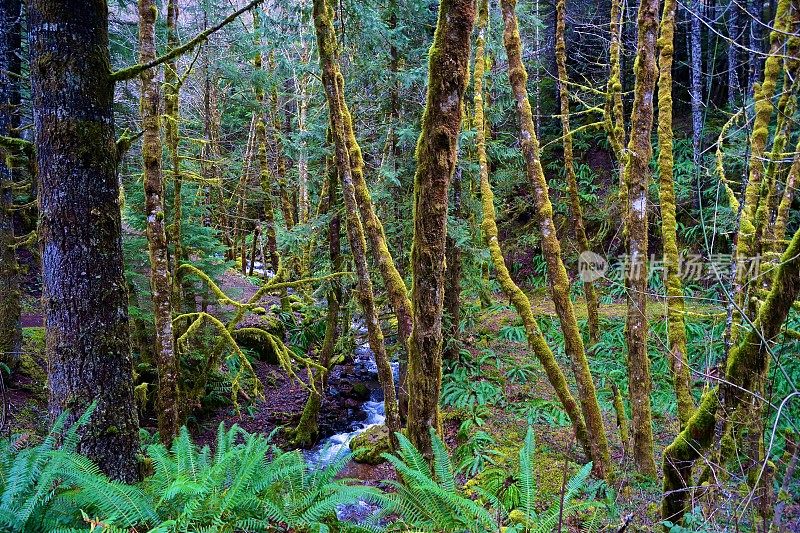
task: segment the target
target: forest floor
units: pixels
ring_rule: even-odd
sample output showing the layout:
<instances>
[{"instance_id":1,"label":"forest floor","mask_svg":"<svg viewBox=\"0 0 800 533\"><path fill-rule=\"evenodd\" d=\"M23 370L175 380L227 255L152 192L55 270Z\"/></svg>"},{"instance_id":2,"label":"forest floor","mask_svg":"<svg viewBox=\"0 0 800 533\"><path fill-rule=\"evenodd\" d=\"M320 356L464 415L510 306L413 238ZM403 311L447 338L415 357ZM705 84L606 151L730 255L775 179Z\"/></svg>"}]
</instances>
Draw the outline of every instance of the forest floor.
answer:
<instances>
[{"instance_id":1,"label":"forest floor","mask_svg":"<svg viewBox=\"0 0 800 533\"><path fill-rule=\"evenodd\" d=\"M508 308L491 311L477 311L462 339L461 363L451 365L451 370L462 368L468 376L463 384L453 378L457 373L445 374L445 383L456 381L451 390L461 385L474 396L458 407L445 404L443 415L446 442L451 450L467 449L459 458L465 463L511 469L529 424L533 427L537 445L534 465L537 481L537 493L543 509L557 501L564 479L565 461L568 472L573 473L587 460L574 441L571 428L541 367L522 338L507 333L519 322L516 314ZM613 483L612 524L619 526L629 521L638 530L656 529L661 495L658 481L635 475L629 458L625 457L609 390L611 376L625 376L622 345L617 349L593 353L591 365L596 379L614 464L621 466ZM279 427L293 427L299 420L308 392L276 365L256 360L252 366L264 386L264 398L242 406L238 413L229 406L222 406L191 421L191 430L199 443L212 445L218 424L235 424L250 432L268 434ZM43 329L39 310L32 304L26 307L25 350L21 372L15 372L5 389L8 408L5 428L14 432L25 431L41 434L47 427ZM349 361L339 366L330 381L336 396L326 400L321 409L320 438L343 431L364 416L361 406L366 399L359 385L371 378ZM678 432L678 422L673 413L656 405L653 411L657 458ZM350 462L342 475L380 486L383 480L395 478L393 469L386 464L375 466ZM256 281L229 271L223 278L221 288L235 300L248 300L257 288ZM556 322L553 306L546 294L537 291L532 297L533 306L546 334L552 329L548 324ZM624 324L625 303L613 303L600 307L605 324ZM792 531L800 531L800 504L793 502L788 507L785 515ZM476 432L484 432L490 451L468 448ZM476 384L485 382L498 391L493 396L481 399L475 394ZM664 315L663 303L654 301L649 309L654 318ZM562 347L556 346L555 352L564 369L570 368ZM691 311L699 316L712 316L714 310L696 307ZM283 432L276 432L276 443L282 446L290 445ZM585 317L585 306L579 300L575 305L578 318ZM261 302L268 309L277 302L273 296ZM583 515L570 525L577 530Z\"/></svg>"}]
</instances>

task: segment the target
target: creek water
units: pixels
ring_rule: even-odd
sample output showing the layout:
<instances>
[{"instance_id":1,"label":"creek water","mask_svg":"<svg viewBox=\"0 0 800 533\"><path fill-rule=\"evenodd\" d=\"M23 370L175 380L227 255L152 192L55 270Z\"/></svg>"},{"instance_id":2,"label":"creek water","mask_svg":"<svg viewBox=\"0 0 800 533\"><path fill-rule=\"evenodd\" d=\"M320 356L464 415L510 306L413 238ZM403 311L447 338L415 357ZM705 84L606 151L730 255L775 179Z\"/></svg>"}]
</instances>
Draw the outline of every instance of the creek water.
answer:
<instances>
[{"instance_id":1,"label":"creek water","mask_svg":"<svg viewBox=\"0 0 800 533\"><path fill-rule=\"evenodd\" d=\"M323 440L310 450L306 451L306 459L310 464L320 467L324 467L342 456L350 454L349 444L358 435L364 432L371 427L384 424L385 420L383 393L377 378L377 366L374 358L374 354L370 348L366 338L366 328L361 320L353 323L353 328L356 338L356 346L354 350L353 364L356 374L365 378L364 383L370 391L369 399L361 405L361 416L356 420L351 420L349 428L345 431L333 435ZM337 392L333 385L328 393L335 398ZM395 380L397 379L397 363L392 363Z\"/></svg>"}]
</instances>

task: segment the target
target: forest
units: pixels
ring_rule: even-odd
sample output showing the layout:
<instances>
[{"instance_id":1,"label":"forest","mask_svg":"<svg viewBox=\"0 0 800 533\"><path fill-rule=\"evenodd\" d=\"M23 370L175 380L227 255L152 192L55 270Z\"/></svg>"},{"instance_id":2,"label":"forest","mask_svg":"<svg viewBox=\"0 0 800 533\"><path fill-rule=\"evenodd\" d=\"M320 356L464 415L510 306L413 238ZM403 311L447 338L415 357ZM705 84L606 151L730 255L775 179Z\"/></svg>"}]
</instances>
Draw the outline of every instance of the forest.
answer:
<instances>
[{"instance_id":1,"label":"forest","mask_svg":"<svg viewBox=\"0 0 800 533\"><path fill-rule=\"evenodd\" d=\"M0 532L16 532L529 533L657 531L676 532L800 532L800 211L800 0L0 0Z\"/></svg>"}]
</instances>

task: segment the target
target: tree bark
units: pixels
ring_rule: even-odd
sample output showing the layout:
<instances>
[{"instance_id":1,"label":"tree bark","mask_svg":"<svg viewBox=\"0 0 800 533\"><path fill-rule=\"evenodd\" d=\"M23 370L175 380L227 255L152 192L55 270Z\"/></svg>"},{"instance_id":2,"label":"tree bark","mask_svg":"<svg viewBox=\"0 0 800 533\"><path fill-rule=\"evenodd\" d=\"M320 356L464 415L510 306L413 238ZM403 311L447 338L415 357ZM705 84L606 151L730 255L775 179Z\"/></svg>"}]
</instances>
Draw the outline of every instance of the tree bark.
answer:
<instances>
[{"instance_id":1,"label":"tree bark","mask_svg":"<svg viewBox=\"0 0 800 533\"><path fill-rule=\"evenodd\" d=\"M148 243L150 263L150 280L153 308L155 318L156 356L158 371L158 426L160 438L165 445L169 445L178 432L180 424L179 408L180 402L178 387L178 363L175 351L172 320L171 296L164 208L164 193L162 169L162 145L160 136L161 126L159 103L161 99L159 85L156 79L157 69L147 69L140 74L141 86L141 112L144 135L142 150ZM145 63L156 57L155 27L157 12L154 0L138 0L139 18L140 62Z\"/></svg>"},{"instance_id":2,"label":"tree bark","mask_svg":"<svg viewBox=\"0 0 800 533\"><path fill-rule=\"evenodd\" d=\"M741 42L741 37L739 5L737 2L731 2L728 6L728 11L727 28L729 41L727 51L728 73L728 107L732 110L741 96L741 91L739 75L740 63L739 43Z\"/></svg>"},{"instance_id":3,"label":"tree bark","mask_svg":"<svg viewBox=\"0 0 800 533\"><path fill-rule=\"evenodd\" d=\"M0 164L0 360L13 368L21 353L20 301L19 270L17 259L13 215L13 186L16 174L15 170L18 154L0 150L4 162ZM19 77L21 73L21 20L21 2L17 0L10 0L0 3L0 136L17 138L17 129L20 124L20 100Z\"/></svg>"},{"instance_id":4,"label":"tree bark","mask_svg":"<svg viewBox=\"0 0 800 533\"><path fill-rule=\"evenodd\" d=\"M413 277L412 289L413 327L409 343L408 387L409 391L408 438L426 458L431 459L433 454L430 427L440 431L438 403L441 389L442 356L442 323L449 182L457 163L457 144L462 118L462 100L466 85L470 50L470 36L475 16L474 2L470 0L441 0L436 31L430 53L427 101L416 151L417 165L414 189L414 233L411 258Z\"/></svg>"},{"instance_id":5,"label":"tree bark","mask_svg":"<svg viewBox=\"0 0 800 533\"><path fill-rule=\"evenodd\" d=\"M703 4L701 0L694 0L689 14L691 21L691 60L690 93L692 120L693 161L695 173L699 173L702 160L702 130L703 120L702 97L702 55L701 22Z\"/></svg>"},{"instance_id":6,"label":"tree bark","mask_svg":"<svg viewBox=\"0 0 800 533\"><path fill-rule=\"evenodd\" d=\"M117 162L112 105L113 95L108 44L108 13L106 3L77 0L32 0L28 2L35 143L40 181L40 236L42 249L43 297L47 328L46 346L51 415L70 410L69 421L75 421L94 400L98 404L87 425L80 429L78 450L96 462L110 477L132 483L138 478L136 455L139 448L138 423L134 401L128 325L127 298L123 265Z\"/></svg>"},{"instance_id":7,"label":"tree bark","mask_svg":"<svg viewBox=\"0 0 800 533\"><path fill-rule=\"evenodd\" d=\"M649 164L652 153L651 138L654 110L653 102L657 75L656 54L656 40L658 32L659 0L641 0L638 14L638 47L635 65L635 80L634 99L631 117L631 132L628 146L624 177L628 192L628 253L629 271L626 276L628 291L627 333L629 390L632 410L633 455L637 470L643 474L655 476L656 472L654 457L650 394L652 386L647 348L648 326L646 309L647 305L648 258L647 195L650 175Z\"/></svg>"},{"instance_id":8,"label":"tree bark","mask_svg":"<svg viewBox=\"0 0 800 533\"><path fill-rule=\"evenodd\" d=\"M553 218L553 209L549 196L549 192L540 159L538 139L536 135L526 86L527 74L522 61L521 46L515 9L516 0L500 0L505 25L504 42L508 57L509 78L516 101L521 133L521 145L528 180L533 190L533 203L538 215L538 224L542 237L542 252L546 263L551 294L564 336L565 351L570 359L576 380L581 409L587 429L595 474L602 478L610 475L612 467L608 445L594 383L589 368L584 346L570 297L570 281L561 257L561 250Z\"/></svg>"}]
</instances>

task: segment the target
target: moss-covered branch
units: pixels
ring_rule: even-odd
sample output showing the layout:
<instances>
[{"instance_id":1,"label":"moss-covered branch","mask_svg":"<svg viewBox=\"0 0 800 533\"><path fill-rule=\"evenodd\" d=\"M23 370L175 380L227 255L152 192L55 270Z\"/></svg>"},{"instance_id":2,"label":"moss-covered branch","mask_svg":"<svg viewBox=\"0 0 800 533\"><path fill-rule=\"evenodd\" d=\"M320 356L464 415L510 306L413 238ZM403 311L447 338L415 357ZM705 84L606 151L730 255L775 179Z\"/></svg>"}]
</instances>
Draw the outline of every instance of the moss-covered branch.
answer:
<instances>
[{"instance_id":1,"label":"moss-covered branch","mask_svg":"<svg viewBox=\"0 0 800 533\"><path fill-rule=\"evenodd\" d=\"M143 71L156 67L193 49L205 41L210 36L238 18L242 14L263 2L263 0L253 0L241 9L234 12L214 26L210 27L182 45L177 46L173 48L167 53L149 60L119 70L110 74L110 78L112 82L124 81L135 78Z\"/></svg>"},{"instance_id":2,"label":"moss-covered branch","mask_svg":"<svg viewBox=\"0 0 800 533\"><path fill-rule=\"evenodd\" d=\"M728 415L735 416L738 410L747 408L753 395L761 390L763 378L768 370L770 355L770 343L778 336L792 306L800 293L800 230L798 230L783 255L768 296L761 306L753 326L735 347L729 352L724 383L705 393L697 409L682 431L664 453L664 497L662 503L662 519L679 522L686 511L692 465L710 446L714 439L715 413L722 402ZM757 461L744 461L752 467Z\"/></svg>"}]
</instances>

